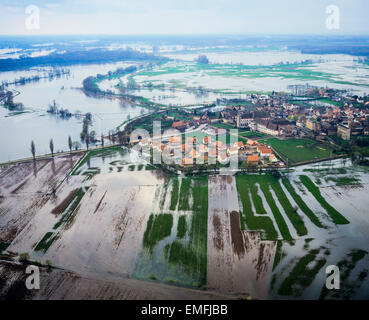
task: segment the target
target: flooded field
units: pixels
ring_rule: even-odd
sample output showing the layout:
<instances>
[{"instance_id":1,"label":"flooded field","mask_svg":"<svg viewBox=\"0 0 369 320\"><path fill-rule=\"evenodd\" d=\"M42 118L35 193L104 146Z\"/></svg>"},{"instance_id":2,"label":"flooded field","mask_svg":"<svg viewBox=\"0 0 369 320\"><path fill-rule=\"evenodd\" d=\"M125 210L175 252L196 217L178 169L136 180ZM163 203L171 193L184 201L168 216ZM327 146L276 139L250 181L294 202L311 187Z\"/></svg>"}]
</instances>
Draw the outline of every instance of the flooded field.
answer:
<instances>
[{"instance_id":1,"label":"flooded field","mask_svg":"<svg viewBox=\"0 0 369 320\"><path fill-rule=\"evenodd\" d=\"M241 230L240 219L240 211L235 178L231 176L224 176L220 175L209 177L209 208L208 231L208 261L207 284L208 289L212 289L221 292L236 293L241 297L246 298L249 296L260 299L266 299L268 296L268 287L275 251L276 244L275 241L261 241L259 232Z\"/></svg>"},{"instance_id":2,"label":"flooded field","mask_svg":"<svg viewBox=\"0 0 369 320\"><path fill-rule=\"evenodd\" d=\"M106 297L101 286L118 297L152 297L157 291L159 296L167 297L162 288L173 288L173 296L208 298L213 295L224 298L295 299L362 299L367 298L369 258L367 207L366 195L368 191L369 173L364 167L357 167L343 159L312 165L298 167L280 177L272 174L216 175L193 177L169 176L145 163L133 163L128 149L112 147L104 150L94 150L83 156L65 157L20 164L1 171L0 207L1 251L11 257L27 253L30 260L64 269L82 287L69 294L55 287L58 279L67 285L63 271L52 270L56 278L47 280L49 290L39 294L52 299L64 296L85 296L90 289L92 297ZM341 292L325 291L325 268L333 263L341 268ZM201 290L191 294L185 288L176 290L177 286Z\"/></svg>"},{"instance_id":3,"label":"flooded field","mask_svg":"<svg viewBox=\"0 0 369 320\"><path fill-rule=\"evenodd\" d=\"M53 193L71 171L76 163L82 157L82 155L67 156L58 158L18 164L0 173L0 243L10 244L39 213L49 207L50 203L55 201Z\"/></svg>"},{"instance_id":4,"label":"flooded field","mask_svg":"<svg viewBox=\"0 0 369 320\"><path fill-rule=\"evenodd\" d=\"M206 283L206 249L208 205L207 200L207 177L195 178L197 179L181 178L171 178L158 193L157 203L154 205L153 212L150 216L143 239L143 249L139 258L134 275L139 278L164 281L169 283L204 288Z\"/></svg>"},{"instance_id":5,"label":"flooded field","mask_svg":"<svg viewBox=\"0 0 369 320\"><path fill-rule=\"evenodd\" d=\"M292 173L288 177L296 192L316 215L325 227L309 231L305 238L289 242L279 242L274 265L270 291L270 298L325 299L368 299L369 280L367 276L369 264L369 252L367 208L369 203L365 195L368 191L368 172L365 167L352 166L350 161L340 160L335 160L331 162L299 167ZM333 291L325 290L325 268L330 265L335 265L340 268L341 276L341 289ZM319 189L320 195L301 181L301 176L307 176ZM348 221L343 220L334 214L336 210ZM326 206L328 204L335 207Z\"/></svg>"},{"instance_id":6,"label":"flooded field","mask_svg":"<svg viewBox=\"0 0 369 320\"><path fill-rule=\"evenodd\" d=\"M363 64L358 62L356 57L345 55L320 55L304 54L294 51L260 49L255 51L244 49L226 50L222 53L218 50L202 52L193 51L180 54L181 53L165 54L174 60L148 71L143 69L134 76L136 83L144 85L165 86L159 90L140 90L140 94L150 99L156 99L166 104L181 104L200 103L199 99L193 92L190 100L191 90L182 92L184 88L196 88L201 87L209 91L207 95L201 98L204 102L209 100L218 98L220 94L226 97L238 97L242 98L244 94L253 91L263 92L280 91L287 91L288 85L295 84L321 86L327 86L338 89L352 89L359 94L367 93L369 84L367 80L369 69ZM194 62L199 54L206 54L210 62L207 66ZM171 91L170 88L178 88Z\"/></svg>"}]
</instances>

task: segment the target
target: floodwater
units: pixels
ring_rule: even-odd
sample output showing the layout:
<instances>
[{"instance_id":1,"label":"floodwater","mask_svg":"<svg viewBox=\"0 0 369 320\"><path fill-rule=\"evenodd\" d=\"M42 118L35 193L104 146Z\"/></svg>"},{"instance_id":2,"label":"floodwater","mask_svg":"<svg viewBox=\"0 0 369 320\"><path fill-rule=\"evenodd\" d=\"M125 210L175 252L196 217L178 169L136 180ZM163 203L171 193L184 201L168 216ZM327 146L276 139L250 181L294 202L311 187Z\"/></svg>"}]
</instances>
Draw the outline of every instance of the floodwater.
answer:
<instances>
[{"instance_id":1,"label":"floodwater","mask_svg":"<svg viewBox=\"0 0 369 320\"><path fill-rule=\"evenodd\" d=\"M368 254L369 250L368 240L369 234L369 228L367 216L367 210L369 203L367 198L369 182L368 170L364 167L353 166L349 160L336 160L296 167L288 177L296 192L316 215L326 228L317 228L307 219L303 219L309 232L304 238L300 237L292 242L283 241L281 248L282 255L281 260L273 271L269 298L276 299L308 299L329 298L342 299L346 298L355 299L366 299L369 286L369 280L367 273L369 262ZM351 222L345 225L335 225L325 210L311 193L304 187L298 184L300 175L307 175L318 186L324 199ZM296 277L295 282L288 294L285 290L290 276L297 264L303 264L304 257L313 252L317 256L305 267L313 274L310 285L307 279L303 280L303 275ZM324 293L326 277L325 270L328 265L338 265L341 273L341 291ZM356 185L339 185L328 179L332 178L356 177L360 182ZM355 255L359 258L355 263L351 262ZM361 258L359 251L363 254Z\"/></svg>"},{"instance_id":2,"label":"floodwater","mask_svg":"<svg viewBox=\"0 0 369 320\"><path fill-rule=\"evenodd\" d=\"M23 86L9 86L7 90L14 89L20 92L13 101L24 103L26 113L13 115L4 108L0 106L0 151L0 162L31 156L30 147L31 139L35 142L37 154L49 153L49 140L54 139L55 151L68 150L68 136L71 135L73 141L80 141L79 135L82 130L82 118L78 119L73 117L68 120L64 120L56 116L47 113L48 106L55 100L60 108L67 109L73 113L79 112L83 114L89 112L93 114L93 122L90 131L94 130L99 138L101 133L107 134L109 130L114 129L130 116L132 118L148 111L148 110L132 104L117 98L98 98L86 96L81 89L83 80L90 75L105 74L109 71L113 71L120 67L126 67L135 63L124 62L120 63L69 67L70 75L49 81L49 79L42 79L38 82L30 83ZM0 81L12 81L21 77L29 77L38 73L42 76L47 68L37 70L0 73Z\"/></svg>"},{"instance_id":3,"label":"floodwater","mask_svg":"<svg viewBox=\"0 0 369 320\"><path fill-rule=\"evenodd\" d=\"M352 89L358 94L364 94L369 92L369 81L368 83L369 70L368 66L357 62L358 57L340 54L330 54L324 55L304 54L298 51L276 50L268 50L261 51L247 51L237 50L218 53L219 52L207 52L205 53L211 63L218 64L224 64L224 72L228 68L232 69L234 65L241 64L248 66L270 66L277 65L281 63L286 64L300 63L308 60L312 63L297 67L303 71L303 75L289 70L285 72L280 72L272 69L267 72L263 72L262 77L255 74L248 75L246 71L244 75L233 76L229 75L218 75L212 72L189 72L162 74L150 77L137 77L138 82L141 80L152 81L156 84L163 83L168 83L169 80L183 83L185 84L191 80L192 86L202 86L208 89L219 90L244 91L287 91L287 86L295 84L304 85L308 83L315 86L349 90ZM200 53L196 52L186 54L178 53L169 53L164 55L174 59L179 59L175 63L183 64L184 69L187 65L192 65ZM316 79L310 79L308 74L311 71L315 72Z\"/></svg>"},{"instance_id":4,"label":"floodwater","mask_svg":"<svg viewBox=\"0 0 369 320\"><path fill-rule=\"evenodd\" d=\"M369 89L368 77L369 70L367 66L356 61L356 57L344 55L309 55L294 51L265 49L261 51L236 49L223 52L205 52L211 63L222 63L222 68L212 70L189 71L200 51L195 50L188 54L169 52L163 54L178 60L153 69L154 73L150 76L139 73L133 77L141 85L151 81L154 85L165 84L165 89L154 88L150 89L130 90L128 93L145 97L155 102L170 105L196 105L215 102L217 98L245 98L248 91L287 91L287 85L309 83L316 86L327 86L339 89L352 89L359 94L367 93ZM20 86L8 86L20 92L13 100L24 103L25 113L18 114L10 112L4 108L0 107L0 162L4 162L30 156L30 141L35 140L37 154L49 153L49 140L53 138L56 151L68 150L67 141L70 134L74 142L79 140L79 135L82 129L82 119L72 118L66 121L46 113L48 107L54 100L62 108L66 108L73 113L79 112L84 113L91 112L93 116L92 130L96 131L98 136L102 133L106 134L126 120L128 116L133 117L150 111L117 98L98 98L85 95L81 89L83 79L98 74L105 74L118 68L136 64L138 62L121 62L100 65L74 66L63 68L70 70L70 74L50 80L46 79ZM255 66L269 66L281 63L299 63L310 59L313 63L299 68L304 72L264 71L260 74L243 71L233 73L229 68L237 71L232 64L240 64ZM46 76L51 68L34 68L24 71L4 72L0 73L0 82L5 81L11 82L21 77ZM103 90L117 91L119 79L102 81L100 85ZM323 74L321 78L309 79L309 70ZM177 68L177 72L159 72L168 67ZM206 91L189 91L185 88L197 88L202 86ZM171 88L174 84L184 86L173 90ZM125 84L128 80L126 75L121 80ZM306 76L302 76L306 70Z\"/></svg>"},{"instance_id":5,"label":"floodwater","mask_svg":"<svg viewBox=\"0 0 369 320\"><path fill-rule=\"evenodd\" d=\"M127 149L121 149L94 156L80 168L80 173L64 179L82 155L68 156L20 164L2 173L0 177L0 190L3 200L0 204L0 241L10 243L7 250L15 253L28 252L32 258L45 263L48 258L55 265L93 278L132 277L197 286L197 268L190 277L180 265L167 267L164 248L175 239L179 241L177 224L179 216L185 215L188 226L194 215L194 201L189 201L187 210L181 210L181 197L183 178L179 181L177 202L172 204L173 186L162 171L139 169L132 171L119 168L130 164ZM369 283L367 272L369 264L368 232L369 228L367 216L369 176L367 168L351 166L350 161L340 159L295 168L288 177L296 192L315 214L326 228L315 227L310 220L303 217L309 234L299 237L292 233L294 241L261 241L259 231L248 229L246 217L246 230L241 230L239 213L244 211L235 177L224 175L209 176L208 185L207 253L207 276L206 289L229 296L280 299L318 299L323 291L326 277L325 268L329 265L340 265L342 278L339 298L349 297L359 299L367 298ZM170 236L156 243L152 260L143 250L143 240L150 214L169 213L174 217ZM301 174L308 175L315 183L318 176L321 180L320 189L321 195L351 223L346 225L334 225L326 211L309 191L297 183ZM55 224L61 221L65 211L58 211L74 191L80 188L86 192L75 210L75 215L55 230ZM34 248L49 231L59 235L45 253ZM355 176L360 182L359 186L337 186L329 177L346 177ZM275 221L262 190L258 187L258 193L269 217ZM293 230L280 202L270 189L289 229ZM302 264L305 271L299 272L295 279L289 277L294 274L293 270ZM64 180L53 197L50 191L54 183L59 183ZM99 169L97 174L87 180L85 172ZM288 191L282 186L291 204L295 204ZM190 231L181 241L186 245ZM279 264L275 261L280 249L281 253ZM308 254L313 255L311 261L305 258ZM305 216L300 208L296 213ZM332 292L323 297L332 298ZM355 263L351 262L354 257L359 260Z\"/></svg>"}]
</instances>

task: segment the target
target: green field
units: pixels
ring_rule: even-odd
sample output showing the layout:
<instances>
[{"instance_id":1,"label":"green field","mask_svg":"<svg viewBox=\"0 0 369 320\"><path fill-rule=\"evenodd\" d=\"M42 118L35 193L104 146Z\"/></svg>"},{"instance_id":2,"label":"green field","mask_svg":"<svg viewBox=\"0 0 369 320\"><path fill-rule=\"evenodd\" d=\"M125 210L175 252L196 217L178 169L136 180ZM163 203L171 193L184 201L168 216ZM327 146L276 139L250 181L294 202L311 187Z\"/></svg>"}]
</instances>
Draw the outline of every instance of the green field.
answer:
<instances>
[{"instance_id":1,"label":"green field","mask_svg":"<svg viewBox=\"0 0 369 320\"><path fill-rule=\"evenodd\" d=\"M265 134L259 133L260 132L246 131L240 131L239 134L240 136L248 138L248 137L253 138L257 137L258 138L265 137Z\"/></svg>"},{"instance_id":2,"label":"green field","mask_svg":"<svg viewBox=\"0 0 369 320\"><path fill-rule=\"evenodd\" d=\"M318 217L317 213L312 211L300 195L299 195L290 181L286 176L279 177L269 173L266 174L259 174L237 175L236 182L240 200L242 204L241 221L241 225L243 229L260 231L262 239L273 240L278 239L278 230L282 239L290 241L294 238L291 234L291 227L288 226L285 220L288 219L295 230L298 237L308 236L311 223L320 228L327 229L325 222ZM347 224L349 222L323 198L318 187L306 176L300 176L301 182L325 209L335 224ZM266 206L267 204L273 216L267 215ZM309 219L304 221L301 215L304 215ZM292 198L295 203L291 203L289 196ZM261 194L262 194L265 200L262 199ZM276 222L273 224L272 218Z\"/></svg>"},{"instance_id":3,"label":"green field","mask_svg":"<svg viewBox=\"0 0 369 320\"><path fill-rule=\"evenodd\" d=\"M211 125L217 128L226 129L237 129L236 127L226 123L214 123Z\"/></svg>"},{"instance_id":4,"label":"green field","mask_svg":"<svg viewBox=\"0 0 369 320\"><path fill-rule=\"evenodd\" d=\"M331 156L331 149L328 147L318 142L313 141L308 139L300 139L280 140L276 138L269 138L271 139L258 140L262 143L269 145L282 157L284 161L288 161L289 164L294 164L307 161L316 160L327 158Z\"/></svg>"},{"instance_id":5,"label":"green field","mask_svg":"<svg viewBox=\"0 0 369 320\"><path fill-rule=\"evenodd\" d=\"M264 174L262 175L240 175L236 176L236 183L243 209L241 216L241 225L250 230L260 230L263 239L274 240L278 239L278 234L272 221L269 216L257 216L254 214L266 214L264 204L258 192L258 185L265 198L268 205L272 211L274 219L284 240L292 240L291 233L277 204L277 201L281 205L285 214L291 222L296 231L298 236L304 236L308 234L307 229L303 221L296 211L296 208L293 207L281 186L281 180L271 174ZM301 198L299 203L304 209L307 207ZM275 199L271 191L276 194ZM253 211L253 206L255 209L255 213Z\"/></svg>"},{"instance_id":6,"label":"green field","mask_svg":"<svg viewBox=\"0 0 369 320\"><path fill-rule=\"evenodd\" d=\"M307 81L312 81L316 80L344 84L356 84L351 82L342 80L335 79L335 74L313 70L310 63L297 63L273 65L240 65L210 64L200 64L192 62L183 62L179 63L168 62L152 70L142 70L137 72L136 76L146 76L145 81L156 81L161 83L165 82L162 76L171 75L171 83L177 85L177 87L184 87L185 83L184 79L189 75L201 72L209 76L227 78L231 77L244 78L267 78L274 77L286 79L293 79ZM229 90L231 88L224 88Z\"/></svg>"}]
</instances>

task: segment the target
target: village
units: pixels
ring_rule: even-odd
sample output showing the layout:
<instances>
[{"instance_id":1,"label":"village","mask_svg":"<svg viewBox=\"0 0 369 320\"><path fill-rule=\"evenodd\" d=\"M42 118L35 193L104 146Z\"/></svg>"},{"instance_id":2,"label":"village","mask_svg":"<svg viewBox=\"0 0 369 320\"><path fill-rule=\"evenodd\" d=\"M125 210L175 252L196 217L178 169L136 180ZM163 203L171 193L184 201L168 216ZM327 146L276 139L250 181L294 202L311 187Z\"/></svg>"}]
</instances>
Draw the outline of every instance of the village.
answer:
<instances>
[{"instance_id":1,"label":"village","mask_svg":"<svg viewBox=\"0 0 369 320\"><path fill-rule=\"evenodd\" d=\"M160 141L153 139L144 139L139 142L141 146L150 146L153 150L162 153L171 163L185 167L207 164L211 165L228 163L231 158L238 157L237 161L240 166L245 168L266 167L281 168L298 161L293 161L294 152L306 153L306 160L317 161L323 159L335 157L345 153L345 147L349 143L351 147L357 145L356 149L363 158L366 154L360 154L360 146L367 146L369 131L369 104L368 97L361 97L349 95L337 90L311 87L307 85L297 89L293 86L291 90L302 95L298 97L274 92L270 95L262 94L248 94L246 99L235 101L229 100L217 101L224 104L221 108L217 106L201 107L197 109L179 108L168 110L161 115L159 119L167 130L165 137ZM319 154L314 154L313 146L317 150ZM283 150L290 146L294 149ZM278 142L284 142L282 148Z\"/></svg>"}]
</instances>

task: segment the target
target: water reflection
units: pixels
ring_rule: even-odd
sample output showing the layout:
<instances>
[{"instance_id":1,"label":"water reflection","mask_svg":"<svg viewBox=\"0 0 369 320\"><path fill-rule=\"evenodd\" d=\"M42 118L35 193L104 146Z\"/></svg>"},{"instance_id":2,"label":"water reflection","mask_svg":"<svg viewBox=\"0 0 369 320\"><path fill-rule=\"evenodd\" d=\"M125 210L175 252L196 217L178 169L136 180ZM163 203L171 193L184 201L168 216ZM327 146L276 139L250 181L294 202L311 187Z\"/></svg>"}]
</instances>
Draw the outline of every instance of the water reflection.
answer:
<instances>
[{"instance_id":1,"label":"water reflection","mask_svg":"<svg viewBox=\"0 0 369 320\"><path fill-rule=\"evenodd\" d=\"M83 79L91 75L104 74L119 67L124 67L134 64L129 62L101 65L75 66L70 67L70 76L50 79L42 79L38 82L32 82L21 86L9 85L6 90L16 89L21 93L15 98L15 102L21 102L26 106L23 114L11 115L6 109L1 107L0 118L0 136L7 139L0 139L0 163L30 156L29 146L31 139L35 141L37 154L49 153L48 141L53 138L55 145L55 151L68 151L68 136L71 135L73 141L80 141L80 133L82 129L82 119L75 117L66 120L46 112L50 104L55 100L60 107L68 110L73 114L78 113L83 114L90 112L93 116L93 122L90 130L95 131L98 137L102 134L116 128L130 116L132 118L150 111L134 105L125 100L119 98L87 96L81 89ZM41 67L36 70L9 72L0 73L0 81L7 81L11 82L22 77L30 77L43 72Z\"/></svg>"}]
</instances>

